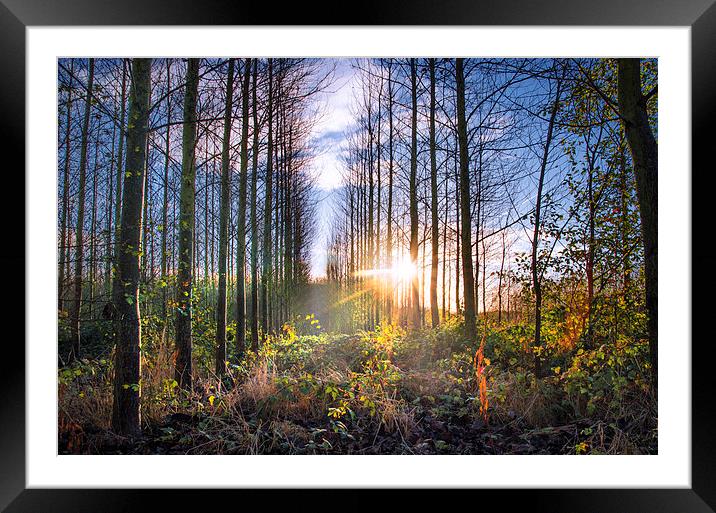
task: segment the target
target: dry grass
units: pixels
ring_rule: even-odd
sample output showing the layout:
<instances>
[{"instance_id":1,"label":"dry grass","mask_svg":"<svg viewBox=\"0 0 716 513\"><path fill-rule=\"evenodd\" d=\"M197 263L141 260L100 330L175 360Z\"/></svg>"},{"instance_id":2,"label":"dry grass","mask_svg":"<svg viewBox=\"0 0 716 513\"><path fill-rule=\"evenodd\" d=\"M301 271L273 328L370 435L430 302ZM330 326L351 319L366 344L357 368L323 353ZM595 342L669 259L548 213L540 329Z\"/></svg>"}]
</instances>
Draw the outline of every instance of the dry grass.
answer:
<instances>
[{"instance_id":1,"label":"dry grass","mask_svg":"<svg viewBox=\"0 0 716 513\"><path fill-rule=\"evenodd\" d=\"M387 433L399 433L403 439L410 437L416 428L415 407L409 407L402 398L396 398L394 393L392 397L387 396L380 399L377 404L376 413L379 419L379 425L383 426Z\"/></svg>"},{"instance_id":2,"label":"dry grass","mask_svg":"<svg viewBox=\"0 0 716 513\"><path fill-rule=\"evenodd\" d=\"M434 397L444 393L449 384L444 372L433 369L423 369L421 370L411 370L404 373L404 379L401 380L400 387L404 395L411 398Z\"/></svg>"},{"instance_id":3,"label":"dry grass","mask_svg":"<svg viewBox=\"0 0 716 513\"><path fill-rule=\"evenodd\" d=\"M527 382L514 374L507 372L497 375L490 385L493 390L500 390L500 400L493 400L492 417L501 422L524 422L529 426L537 428L558 425L562 421L559 406L559 390L553 385L551 377L540 381L532 379Z\"/></svg>"},{"instance_id":4,"label":"dry grass","mask_svg":"<svg viewBox=\"0 0 716 513\"><path fill-rule=\"evenodd\" d=\"M402 340L393 354L394 333L318 339L314 341L284 342L250 357L241 367L233 367L224 383L212 374L195 374L193 391L179 392L173 380L173 356L171 344L162 338L153 345L151 358L142 355L142 417L145 436L136 442L111 434L112 365L87 364L81 375L62 381L59 388L60 444L65 452L100 453L243 454L298 453L429 452L434 443L424 441L438 439L443 447L463 447L463 435L472 443L484 431L506 429L515 436L540 437L538 451L545 450L544 437L552 437L549 449L567 453L632 454L650 452L656 437L654 401L637 386L627 389L611 407L600 406L595 420L580 418L577 410L569 411L569 402L557 376L536 380L528 373L489 368L490 424L482 422L470 362L459 354L445 360L430 359L425 343L415 339ZM524 447L524 438L509 447Z\"/></svg>"},{"instance_id":5,"label":"dry grass","mask_svg":"<svg viewBox=\"0 0 716 513\"><path fill-rule=\"evenodd\" d=\"M58 386L58 409L61 432L63 427L70 430L75 426L87 424L95 426L99 429L109 429L111 420L112 408L112 394L111 381L112 375L103 376L87 368L82 370L80 375L70 382L61 380Z\"/></svg>"},{"instance_id":6,"label":"dry grass","mask_svg":"<svg viewBox=\"0 0 716 513\"><path fill-rule=\"evenodd\" d=\"M242 404L248 406L252 406L258 409L266 407L269 399L276 397L278 390L278 386L276 382L276 373L274 368L269 368L268 360L262 360L255 365L249 375L237 390L236 398Z\"/></svg>"}]
</instances>

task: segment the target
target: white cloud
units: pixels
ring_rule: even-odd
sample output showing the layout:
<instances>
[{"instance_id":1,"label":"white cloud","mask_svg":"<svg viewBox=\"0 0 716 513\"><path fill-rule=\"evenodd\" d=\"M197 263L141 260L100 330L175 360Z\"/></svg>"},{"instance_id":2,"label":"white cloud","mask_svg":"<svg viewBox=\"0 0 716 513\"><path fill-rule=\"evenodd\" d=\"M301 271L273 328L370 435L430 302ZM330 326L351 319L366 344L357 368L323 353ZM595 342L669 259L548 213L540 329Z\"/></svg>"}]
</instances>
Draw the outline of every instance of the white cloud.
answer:
<instances>
[{"instance_id":1,"label":"white cloud","mask_svg":"<svg viewBox=\"0 0 716 513\"><path fill-rule=\"evenodd\" d=\"M330 59L325 62L326 66L335 66L335 82L318 98L319 108L323 115L313 128L312 138L316 144L316 154L311 163L311 172L315 179L319 201L316 211L317 219L316 232L311 250L311 272L314 277L325 276L326 252L334 210L332 204L334 191L343 184L342 174L341 147L346 132L353 121L351 106L354 88L357 84L357 75L352 67L349 59Z\"/></svg>"}]
</instances>

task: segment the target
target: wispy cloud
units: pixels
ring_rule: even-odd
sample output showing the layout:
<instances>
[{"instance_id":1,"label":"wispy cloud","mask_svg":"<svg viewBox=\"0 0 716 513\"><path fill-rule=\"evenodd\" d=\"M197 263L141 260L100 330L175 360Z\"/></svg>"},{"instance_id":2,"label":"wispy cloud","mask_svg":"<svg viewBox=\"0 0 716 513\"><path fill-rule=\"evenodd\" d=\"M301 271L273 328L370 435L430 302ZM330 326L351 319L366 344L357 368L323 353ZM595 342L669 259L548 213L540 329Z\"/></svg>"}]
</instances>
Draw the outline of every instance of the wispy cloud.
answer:
<instances>
[{"instance_id":1,"label":"wispy cloud","mask_svg":"<svg viewBox=\"0 0 716 513\"><path fill-rule=\"evenodd\" d=\"M326 250L331 227L331 221L334 214L333 202L336 190L343 185L341 159L342 143L353 120L351 109L354 89L357 85L357 77L349 59L326 60L326 66L335 66L335 82L319 99L319 107L324 114L313 129L312 138L316 147L316 153L311 165L311 171L316 180L318 199L316 233L313 242L311 264L313 277L325 276L326 260Z\"/></svg>"}]
</instances>

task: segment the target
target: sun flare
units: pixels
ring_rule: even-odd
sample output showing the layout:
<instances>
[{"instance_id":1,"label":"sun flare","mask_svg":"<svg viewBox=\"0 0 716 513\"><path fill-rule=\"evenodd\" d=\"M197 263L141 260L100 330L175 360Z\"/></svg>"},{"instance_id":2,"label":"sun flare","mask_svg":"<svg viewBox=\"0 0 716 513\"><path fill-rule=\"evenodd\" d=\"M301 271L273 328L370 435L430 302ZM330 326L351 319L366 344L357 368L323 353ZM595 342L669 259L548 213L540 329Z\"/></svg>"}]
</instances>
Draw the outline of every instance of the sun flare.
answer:
<instances>
[{"instance_id":1,"label":"sun flare","mask_svg":"<svg viewBox=\"0 0 716 513\"><path fill-rule=\"evenodd\" d=\"M369 269L356 272L355 275L361 277L381 277L397 282L409 282L417 273L417 267L408 257L394 261L392 267Z\"/></svg>"},{"instance_id":2,"label":"sun flare","mask_svg":"<svg viewBox=\"0 0 716 513\"><path fill-rule=\"evenodd\" d=\"M390 270L390 274L392 278L396 281L408 281L412 279L417 273L417 265L408 258L403 259L395 262Z\"/></svg>"}]
</instances>

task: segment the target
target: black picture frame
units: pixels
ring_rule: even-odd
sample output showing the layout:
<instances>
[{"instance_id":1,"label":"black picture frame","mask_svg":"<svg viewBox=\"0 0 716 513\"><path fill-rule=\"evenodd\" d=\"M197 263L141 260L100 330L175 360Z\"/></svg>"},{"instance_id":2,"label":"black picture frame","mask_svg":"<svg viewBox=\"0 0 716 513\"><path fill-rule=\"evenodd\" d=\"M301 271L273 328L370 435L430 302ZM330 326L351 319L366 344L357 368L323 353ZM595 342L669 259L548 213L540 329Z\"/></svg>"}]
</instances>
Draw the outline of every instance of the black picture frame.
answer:
<instances>
[{"instance_id":1,"label":"black picture frame","mask_svg":"<svg viewBox=\"0 0 716 513\"><path fill-rule=\"evenodd\" d=\"M278 3L171 0L0 0L0 142L4 185L21 204L2 200L3 233L16 249L0 252L0 262L5 287L1 299L8 330L32 304L25 304L24 275L33 271L25 267L25 226L24 222L25 162L25 31L28 26L69 25L274 25L290 24L369 25L490 25L691 26L692 73L692 278L692 337L691 345L692 363L692 418L691 489L524 489L451 491L451 501L464 497L479 508L491 508L522 501L530 511L571 512L716 512L716 439L712 431L716 406L712 389L712 345L707 323L711 308L706 295L716 284L714 271L716 256L699 245L711 232L714 167L711 148L716 137L716 0L502 0L396 1L391 3L365 0L339 15L335 3ZM0 385L0 507L12 512L71 511L76 512L143 511L159 497L164 508L175 510L201 510L224 500L247 504L260 492L248 490L136 490L26 489L25 438L25 368L26 362L20 334L5 337ZM302 491L302 495L321 493L319 497L307 497L306 507L334 504L333 491ZM358 492L361 503L370 504L370 493ZM403 492L407 498L420 498L424 491ZM272 491L272 502L287 492Z\"/></svg>"}]
</instances>

